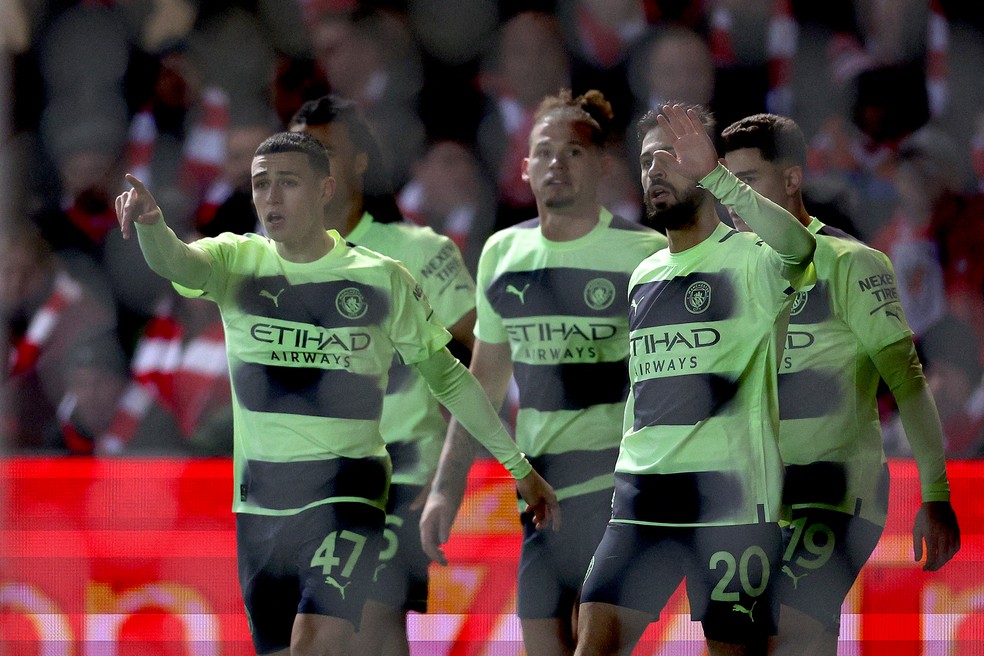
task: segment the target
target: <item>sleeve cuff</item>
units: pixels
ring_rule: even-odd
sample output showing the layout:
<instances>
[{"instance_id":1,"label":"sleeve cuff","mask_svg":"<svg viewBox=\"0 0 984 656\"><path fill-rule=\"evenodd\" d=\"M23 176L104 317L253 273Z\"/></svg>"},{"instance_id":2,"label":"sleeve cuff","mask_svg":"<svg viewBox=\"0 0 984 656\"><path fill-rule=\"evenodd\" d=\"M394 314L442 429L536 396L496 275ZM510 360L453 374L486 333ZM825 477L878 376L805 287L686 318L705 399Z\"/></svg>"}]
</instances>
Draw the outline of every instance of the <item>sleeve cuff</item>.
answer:
<instances>
[{"instance_id":1,"label":"sleeve cuff","mask_svg":"<svg viewBox=\"0 0 984 656\"><path fill-rule=\"evenodd\" d=\"M932 485L922 486L921 493L922 502L950 502L950 491L948 481L942 481L944 482L931 484Z\"/></svg>"},{"instance_id":2,"label":"sleeve cuff","mask_svg":"<svg viewBox=\"0 0 984 656\"><path fill-rule=\"evenodd\" d=\"M501 464L507 469L514 479L519 480L530 474L533 470L532 466L528 460L522 452L517 451L516 456L510 458Z\"/></svg>"}]
</instances>

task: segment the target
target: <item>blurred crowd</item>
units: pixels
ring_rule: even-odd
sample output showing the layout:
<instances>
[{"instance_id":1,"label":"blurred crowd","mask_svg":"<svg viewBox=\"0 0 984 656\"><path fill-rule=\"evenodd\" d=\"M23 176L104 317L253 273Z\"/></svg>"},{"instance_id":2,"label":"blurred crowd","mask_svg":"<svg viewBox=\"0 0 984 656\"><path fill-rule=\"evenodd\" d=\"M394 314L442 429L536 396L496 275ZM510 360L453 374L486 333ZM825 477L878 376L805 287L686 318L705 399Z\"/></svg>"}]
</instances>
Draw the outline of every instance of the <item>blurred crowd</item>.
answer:
<instances>
[{"instance_id":1,"label":"blurred crowd","mask_svg":"<svg viewBox=\"0 0 984 656\"><path fill-rule=\"evenodd\" d=\"M956 0L672 0L379 0L4 0L0 6L0 94L10 98L0 122L0 299L8 364L3 378L0 452L90 454L222 454L232 452L231 417L221 323L212 303L178 297L119 236L112 204L129 170L152 188L170 224L184 236L255 231L248 174L253 150L269 133L283 129L301 103L330 91L355 100L372 124L390 165L392 191L406 217L452 237L473 269L488 234L536 215L533 197L519 170L534 112L541 98L562 88L601 90L615 108L618 137L608 146L615 165L603 186L602 201L612 211L634 221L642 213L634 122L647 108L666 100L706 104L723 127L748 114L767 111L793 116L810 139L809 206L824 222L846 230L891 256L899 292L942 415L950 457L976 457L984 453L984 74L984 7ZM884 403L887 451L904 456L894 409Z\"/></svg>"}]
</instances>

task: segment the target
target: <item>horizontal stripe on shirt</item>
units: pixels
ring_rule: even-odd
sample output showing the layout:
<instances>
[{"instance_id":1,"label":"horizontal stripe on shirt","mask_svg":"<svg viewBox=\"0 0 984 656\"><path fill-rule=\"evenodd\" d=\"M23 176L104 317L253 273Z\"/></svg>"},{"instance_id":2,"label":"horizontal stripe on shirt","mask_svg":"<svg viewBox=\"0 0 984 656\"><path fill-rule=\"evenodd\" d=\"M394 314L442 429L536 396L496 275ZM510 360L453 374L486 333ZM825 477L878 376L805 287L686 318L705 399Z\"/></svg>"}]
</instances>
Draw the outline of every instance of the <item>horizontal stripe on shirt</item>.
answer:
<instances>
[{"instance_id":1,"label":"horizontal stripe on shirt","mask_svg":"<svg viewBox=\"0 0 984 656\"><path fill-rule=\"evenodd\" d=\"M612 362L582 363L567 363L552 365L534 365L518 362L514 364L513 373L519 390L520 408L528 408L546 412L562 410L582 410L595 405L625 402L629 385L627 366L624 360Z\"/></svg>"},{"instance_id":2,"label":"horizontal stripe on shirt","mask_svg":"<svg viewBox=\"0 0 984 656\"><path fill-rule=\"evenodd\" d=\"M844 394L839 378L831 373L815 370L806 370L798 372L782 373L778 376L778 395L781 420L785 420L826 417L834 413Z\"/></svg>"},{"instance_id":3,"label":"horizontal stripe on shirt","mask_svg":"<svg viewBox=\"0 0 984 656\"><path fill-rule=\"evenodd\" d=\"M388 469L384 460L380 458L334 458L323 460L283 462L248 460L241 477L240 500L271 510L286 510L302 508L314 502L337 497L366 499L370 501L383 501L388 485Z\"/></svg>"},{"instance_id":4,"label":"horizontal stripe on shirt","mask_svg":"<svg viewBox=\"0 0 984 656\"><path fill-rule=\"evenodd\" d=\"M636 382L633 387L634 401L634 430L639 430L648 426L669 425L694 425L701 421L720 414L737 393L738 383L716 374L691 374L686 375L649 379Z\"/></svg>"},{"instance_id":5,"label":"horizontal stripe on shirt","mask_svg":"<svg viewBox=\"0 0 984 656\"><path fill-rule=\"evenodd\" d=\"M596 450L579 450L553 454L545 454L528 458L532 466L553 488L558 489L581 483L601 475L613 473L618 455L618 446L610 449Z\"/></svg>"},{"instance_id":6,"label":"horizontal stripe on shirt","mask_svg":"<svg viewBox=\"0 0 984 656\"><path fill-rule=\"evenodd\" d=\"M742 485L736 476L723 472L706 471L663 474L632 474L616 472L613 511L613 519L669 524L684 524L707 523L723 520L738 513L745 502Z\"/></svg>"},{"instance_id":7,"label":"horizontal stripe on shirt","mask_svg":"<svg viewBox=\"0 0 984 656\"><path fill-rule=\"evenodd\" d=\"M255 412L279 413L329 418L378 420L381 414L383 394L377 377L353 373L348 371L300 367L269 366L255 363L240 363L232 372L233 385L238 399L245 409Z\"/></svg>"}]
</instances>

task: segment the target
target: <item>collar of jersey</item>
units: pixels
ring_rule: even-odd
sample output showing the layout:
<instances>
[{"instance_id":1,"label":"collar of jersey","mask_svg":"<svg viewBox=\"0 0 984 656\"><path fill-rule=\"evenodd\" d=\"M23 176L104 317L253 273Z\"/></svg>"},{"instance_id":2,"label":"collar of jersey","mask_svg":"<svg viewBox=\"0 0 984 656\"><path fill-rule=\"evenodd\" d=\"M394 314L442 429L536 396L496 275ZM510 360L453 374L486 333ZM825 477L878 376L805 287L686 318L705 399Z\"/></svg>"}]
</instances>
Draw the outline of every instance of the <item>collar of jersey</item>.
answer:
<instances>
[{"instance_id":1,"label":"collar of jersey","mask_svg":"<svg viewBox=\"0 0 984 656\"><path fill-rule=\"evenodd\" d=\"M374 222L374 218L369 212L365 211L357 224L347 236L346 238L353 243L357 243L370 228Z\"/></svg>"},{"instance_id":2,"label":"collar of jersey","mask_svg":"<svg viewBox=\"0 0 984 656\"><path fill-rule=\"evenodd\" d=\"M552 241L543 236L542 231L540 231L540 242L547 248L555 250L572 250L581 248L586 244L596 239L608 229L614 216L606 207L601 207L597 224L586 234L576 239L567 241Z\"/></svg>"},{"instance_id":3,"label":"collar of jersey","mask_svg":"<svg viewBox=\"0 0 984 656\"><path fill-rule=\"evenodd\" d=\"M701 242L683 251L674 253L667 250L668 257L672 260L689 260L701 257L706 253L717 247L718 243L729 233L735 229L720 221L719 224L710 235Z\"/></svg>"},{"instance_id":4,"label":"collar of jersey","mask_svg":"<svg viewBox=\"0 0 984 656\"><path fill-rule=\"evenodd\" d=\"M323 266L332 262L343 256L347 249L347 243L335 229L328 229L327 232L334 241L334 246L324 255L315 261L302 263L292 262L283 258L278 255L282 268L286 272L292 270L304 270L313 267Z\"/></svg>"},{"instance_id":5,"label":"collar of jersey","mask_svg":"<svg viewBox=\"0 0 984 656\"><path fill-rule=\"evenodd\" d=\"M825 224L815 217L811 216L811 222L806 226L809 232L814 235L818 234L825 226Z\"/></svg>"}]
</instances>

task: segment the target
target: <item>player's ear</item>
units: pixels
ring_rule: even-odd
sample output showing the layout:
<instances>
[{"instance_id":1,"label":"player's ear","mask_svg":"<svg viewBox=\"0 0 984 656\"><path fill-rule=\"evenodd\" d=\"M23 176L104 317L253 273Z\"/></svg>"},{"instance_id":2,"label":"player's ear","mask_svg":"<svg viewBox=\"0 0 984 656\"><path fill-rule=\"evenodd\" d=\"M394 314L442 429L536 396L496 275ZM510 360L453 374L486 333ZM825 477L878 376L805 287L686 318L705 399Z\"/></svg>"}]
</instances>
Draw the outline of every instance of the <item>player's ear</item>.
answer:
<instances>
[{"instance_id":1,"label":"player's ear","mask_svg":"<svg viewBox=\"0 0 984 656\"><path fill-rule=\"evenodd\" d=\"M792 165L785 169L783 173L784 188L786 195L791 196L797 194L802 190L803 178L803 170L801 166L797 165Z\"/></svg>"},{"instance_id":2,"label":"player's ear","mask_svg":"<svg viewBox=\"0 0 984 656\"><path fill-rule=\"evenodd\" d=\"M529 158L523 158L521 165L521 178L523 181L528 183L530 181L528 173Z\"/></svg>"},{"instance_id":3,"label":"player's ear","mask_svg":"<svg viewBox=\"0 0 984 656\"><path fill-rule=\"evenodd\" d=\"M327 175L322 180L322 184L321 195L323 204L327 204L334 195L336 187L336 182L333 176Z\"/></svg>"}]
</instances>

